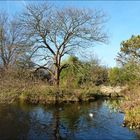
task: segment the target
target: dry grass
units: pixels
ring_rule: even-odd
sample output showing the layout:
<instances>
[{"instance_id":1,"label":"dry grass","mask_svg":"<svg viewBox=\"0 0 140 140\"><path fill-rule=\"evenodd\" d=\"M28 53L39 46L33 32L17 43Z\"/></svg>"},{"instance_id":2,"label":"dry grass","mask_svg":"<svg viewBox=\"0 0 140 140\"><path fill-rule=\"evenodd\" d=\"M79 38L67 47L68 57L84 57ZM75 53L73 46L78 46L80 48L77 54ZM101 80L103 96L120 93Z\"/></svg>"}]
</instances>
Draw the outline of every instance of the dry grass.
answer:
<instances>
[{"instance_id":1,"label":"dry grass","mask_svg":"<svg viewBox=\"0 0 140 140\"><path fill-rule=\"evenodd\" d=\"M100 96L98 87L87 88L79 89L73 89L62 87L64 88L60 87L59 89L53 86L51 86L44 82L40 80L35 80L29 77L28 73L19 73L17 76L17 72L9 71L0 75L0 103L12 103L18 101L23 101L29 103L37 104L40 103L40 104L55 103L57 99L60 102L69 102L82 101L86 101L93 100Z\"/></svg>"},{"instance_id":2,"label":"dry grass","mask_svg":"<svg viewBox=\"0 0 140 140\"><path fill-rule=\"evenodd\" d=\"M38 103L42 104L55 103L56 101L59 102L72 102L87 101L95 99L98 93L97 89L88 90L86 89L72 89L62 88L60 87L59 89L52 86L41 85L38 85L34 86L25 90L20 97L21 98L25 101L31 103L37 104Z\"/></svg>"},{"instance_id":3,"label":"dry grass","mask_svg":"<svg viewBox=\"0 0 140 140\"><path fill-rule=\"evenodd\" d=\"M138 85L134 85L136 86L131 87L128 89L124 91L125 100L124 101L121 105L121 107L125 114L124 123L124 125L129 126L129 128L133 129L134 128L140 128L140 87Z\"/></svg>"}]
</instances>

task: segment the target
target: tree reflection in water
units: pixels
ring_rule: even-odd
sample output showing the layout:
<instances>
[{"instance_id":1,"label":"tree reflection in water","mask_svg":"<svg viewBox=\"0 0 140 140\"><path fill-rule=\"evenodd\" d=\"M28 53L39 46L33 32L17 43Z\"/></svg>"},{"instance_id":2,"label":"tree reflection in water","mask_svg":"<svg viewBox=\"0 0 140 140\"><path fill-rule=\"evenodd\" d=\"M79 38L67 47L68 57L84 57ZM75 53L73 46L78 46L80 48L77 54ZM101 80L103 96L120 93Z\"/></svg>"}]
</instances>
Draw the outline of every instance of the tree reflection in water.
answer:
<instances>
[{"instance_id":1,"label":"tree reflection in water","mask_svg":"<svg viewBox=\"0 0 140 140\"><path fill-rule=\"evenodd\" d=\"M81 103L70 104L66 104L54 106L55 105L41 106L34 106L22 104L10 105L0 105L0 139L14 139L45 140L58 140L63 139L61 140L70 139L117 139L121 138L125 139L130 138L136 138L136 136L133 132L129 132L127 128L122 128L121 125L123 118L122 114L110 112L107 106L105 106L106 102L100 101L95 102L79 104ZM89 113L93 113L93 117L89 117Z\"/></svg>"}]
</instances>

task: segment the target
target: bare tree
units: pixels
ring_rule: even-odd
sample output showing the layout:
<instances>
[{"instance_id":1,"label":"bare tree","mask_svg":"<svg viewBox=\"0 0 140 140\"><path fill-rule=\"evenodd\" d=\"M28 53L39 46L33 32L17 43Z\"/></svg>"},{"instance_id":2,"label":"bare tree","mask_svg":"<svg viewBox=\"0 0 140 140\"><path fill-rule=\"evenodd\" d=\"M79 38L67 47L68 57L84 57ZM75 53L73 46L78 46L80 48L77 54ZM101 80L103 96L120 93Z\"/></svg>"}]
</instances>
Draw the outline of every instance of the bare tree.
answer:
<instances>
[{"instance_id":1,"label":"bare tree","mask_svg":"<svg viewBox=\"0 0 140 140\"><path fill-rule=\"evenodd\" d=\"M104 29L104 24L106 21L106 17L102 11L93 10L89 10L73 8L66 8L61 10L59 9L55 9L51 7L48 4L44 3L42 4L36 4L28 5L25 10L20 17L21 26L24 28L24 32L28 38L29 38L36 43L35 47L35 51L38 50L43 61L46 60L47 63L44 63L44 65L50 72L53 76L54 78L55 84L59 86L60 76L61 71L67 66L65 65L61 65L61 61L63 56L67 54L75 53L76 52L80 49L85 49L91 46L95 43L101 42L102 43L106 42L107 36L103 29ZM39 51L39 49L43 49L43 51ZM50 65L51 63L52 65L51 67ZM49 67L48 66L49 63Z\"/></svg>"},{"instance_id":2,"label":"bare tree","mask_svg":"<svg viewBox=\"0 0 140 140\"><path fill-rule=\"evenodd\" d=\"M28 41L26 40L25 40L24 36L22 36L21 28L19 28L19 25L17 21L10 18L6 12L0 12L0 58L1 64L4 69L7 69L17 63L18 60L22 57L24 56L28 49L30 48L26 46ZM29 44L28 45L29 47Z\"/></svg>"}]
</instances>

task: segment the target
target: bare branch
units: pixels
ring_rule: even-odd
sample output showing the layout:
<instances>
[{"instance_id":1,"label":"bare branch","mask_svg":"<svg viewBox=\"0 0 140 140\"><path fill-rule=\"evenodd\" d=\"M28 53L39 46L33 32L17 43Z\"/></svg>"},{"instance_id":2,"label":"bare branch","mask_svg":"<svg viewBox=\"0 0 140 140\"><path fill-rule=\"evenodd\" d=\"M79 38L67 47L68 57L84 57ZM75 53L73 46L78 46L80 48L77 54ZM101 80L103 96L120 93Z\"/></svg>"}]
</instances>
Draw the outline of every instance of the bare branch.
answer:
<instances>
[{"instance_id":1,"label":"bare branch","mask_svg":"<svg viewBox=\"0 0 140 140\"><path fill-rule=\"evenodd\" d=\"M47 61L48 57L46 57L49 53L49 56L51 56L53 62L52 62L54 66L53 68L55 72L53 76L55 80L56 78L58 82L59 80L60 72L67 66L61 66L61 61L62 57L66 54L71 54L75 50L88 48L94 46L92 45L100 42L101 43L106 43L107 37L107 36L104 30L104 25L106 22L104 13L101 11L93 10L89 10L74 8L66 8L61 10L59 9L55 9L51 7L46 3L42 3L44 4L37 5L33 4L34 5L29 5L27 6L25 11L20 16L20 24L22 28L23 26L23 34L28 38L37 44L38 47L44 45L48 51L48 52L43 51L44 55L43 59Z\"/></svg>"}]
</instances>

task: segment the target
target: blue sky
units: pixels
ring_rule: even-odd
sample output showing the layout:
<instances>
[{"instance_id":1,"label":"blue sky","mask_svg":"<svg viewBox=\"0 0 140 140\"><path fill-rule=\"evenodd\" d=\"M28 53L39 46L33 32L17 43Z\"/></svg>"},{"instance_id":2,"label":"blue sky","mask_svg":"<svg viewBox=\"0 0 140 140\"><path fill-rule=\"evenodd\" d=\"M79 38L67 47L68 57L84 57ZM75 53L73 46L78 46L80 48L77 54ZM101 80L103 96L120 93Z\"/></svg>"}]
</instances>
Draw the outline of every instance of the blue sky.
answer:
<instances>
[{"instance_id":1,"label":"blue sky","mask_svg":"<svg viewBox=\"0 0 140 140\"><path fill-rule=\"evenodd\" d=\"M130 35L135 35L140 34L140 1L52 1L52 2L61 8L69 6L74 7L78 7L94 9L94 8L103 10L107 15L109 18L109 20L106 25L106 30L108 31L109 35L109 43L105 45L103 44L95 46L92 50L98 57L102 59L102 63L106 64L108 66L112 66L110 67L116 66L115 58L117 54L119 51L121 41L128 39L132 36ZM28 1L24 1L21 0L17 1L0 1L0 9L4 10L5 8L10 14L14 14L14 13L19 11L23 8L24 4L28 3Z\"/></svg>"}]
</instances>

